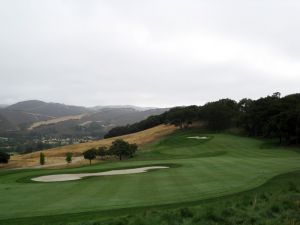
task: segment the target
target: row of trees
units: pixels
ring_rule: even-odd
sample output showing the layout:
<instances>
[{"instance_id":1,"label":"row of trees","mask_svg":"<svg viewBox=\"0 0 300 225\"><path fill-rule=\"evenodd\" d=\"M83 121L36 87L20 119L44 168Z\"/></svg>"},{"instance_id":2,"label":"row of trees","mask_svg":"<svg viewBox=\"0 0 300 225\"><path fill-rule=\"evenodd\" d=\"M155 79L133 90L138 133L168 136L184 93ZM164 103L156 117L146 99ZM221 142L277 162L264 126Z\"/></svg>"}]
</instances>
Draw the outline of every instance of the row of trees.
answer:
<instances>
[{"instance_id":1,"label":"row of trees","mask_svg":"<svg viewBox=\"0 0 300 225\"><path fill-rule=\"evenodd\" d=\"M105 136L105 138L117 136L136 132L156 126L160 124L173 124L183 129L189 127L193 122L198 121L205 125L207 129L214 131L220 131L231 128L239 128L245 132L248 136L278 137L281 143L292 144L296 144L300 143L300 94L294 94L283 97L278 93L274 93L273 95L258 99L259 100L243 99L239 102L229 99L222 99L218 101L208 103L202 106L175 107L160 115L150 117L138 123L121 127L117 127L108 132Z\"/></svg>"},{"instance_id":2,"label":"row of trees","mask_svg":"<svg viewBox=\"0 0 300 225\"><path fill-rule=\"evenodd\" d=\"M233 100L227 99L223 99L218 101L208 103L203 106L198 106L194 105L185 107L176 107L172 108L168 111L160 115L152 116L140 122L130 125L116 127L110 130L103 138L108 138L132 133L140 131L162 124L172 124L181 128L187 128L193 123L197 121L205 122L206 125L209 129L217 131L218 130L222 130L234 125L237 119L238 113L239 115L238 103Z\"/></svg>"},{"instance_id":3,"label":"row of trees","mask_svg":"<svg viewBox=\"0 0 300 225\"><path fill-rule=\"evenodd\" d=\"M119 158L121 161L124 157L128 158L132 158L139 147L135 144L131 144L121 139L116 139L109 148L103 147L99 147L98 149L94 148L88 150L83 153L84 158L90 161L90 165L92 160L99 156L102 158L106 156L115 156Z\"/></svg>"},{"instance_id":4,"label":"row of trees","mask_svg":"<svg viewBox=\"0 0 300 225\"><path fill-rule=\"evenodd\" d=\"M165 119L165 113L162 113L164 114L153 116L151 116L146 119L136 123L129 125L116 127L112 129L106 134L105 133L104 138L107 138L119 136L131 133L133 133L147 129L148 129L161 124L164 123Z\"/></svg>"},{"instance_id":5,"label":"row of trees","mask_svg":"<svg viewBox=\"0 0 300 225\"><path fill-rule=\"evenodd\" d=\"M243 106L238 125L243 128L249 135L254 136L279 137L280 143L293 144L300 144L300 94L295 94L286 96L281 98L279 93L274 93L273 95L265 98L261 98L255 101L248 99L244 99L242 106Z\"/></svg>"}]
</instances>

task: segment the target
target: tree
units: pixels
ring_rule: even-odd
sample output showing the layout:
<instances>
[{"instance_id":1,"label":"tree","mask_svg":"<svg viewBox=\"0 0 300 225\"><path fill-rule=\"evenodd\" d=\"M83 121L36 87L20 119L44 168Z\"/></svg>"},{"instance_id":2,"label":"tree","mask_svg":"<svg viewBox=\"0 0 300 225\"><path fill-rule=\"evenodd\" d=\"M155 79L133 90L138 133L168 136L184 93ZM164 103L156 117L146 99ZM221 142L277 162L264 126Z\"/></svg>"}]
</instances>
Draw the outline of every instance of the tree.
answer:
<instances>
[{"instance_id":1,"label":"tree","mask_svg":"<svg viewBox=\"0 0 300 225\"><path fill-rule=\"evenodd\" d=\"M107 149L104 145L103 147L99 147L97 152L97 156L98 154L101 158L102 160L103 158L107 153Z\"/></svg>"},{"instance_id":2,"label":"tree","mask_svg":"<svg viewBox=\"0 0 300 225\"><path fill-rule=\"evenodd\" d=\"M67 153L66 154L66 161L67 163L71 163L72 161L73 153L69 152Z\"/></svg>"},{"instance_id":3,"label":"tree","mask_svg":"<svg viewBox=\"0 0 300 225\"><path fill-rule=\"evenodd\" d=\"M40 155L40 165L44 165L45 163L45 154L41 152Z\"/></svg>"},{"instance_id":4,"label":"tree","mask_svg":"<svg viewBox=\"0 0 300 225\"><path fill-rule=\"evenodd\" d=\"M96 158L97 152L98 151L94 148L93 148L91 149L90 149L84 152L83 154L84 158L90 161L90 165L91 165L91 161Z\"/></svg>"},{"instance_id":5,"label":"tree","mask_svg":"<svg viewBox=\"0 0 300 225\"><path fill-rule=\"evenodd\" d=\"M10 155L4 152L0 151L0 163L5 163L5 164L9 162L10 156Z\"/></svg>"},{"instance_id":6,"label":"tree","mask_svg":"<svg viewBox=\"0 0 300 225\"><path fill-rule=\"evenodd\" d=\"M133 157L133 156L137 149L137 145L135 144L130 144L127 142L121 139L116 139L112 144L109 150L111 154L116 155L119 157L119 160L122 160L122 157L125 156L129 157Z\"/></svg>"},{"instance_id":7,"label":"tree","mask_svg":"<svg viewBox=\"0 0 300 225\"><path fill-rule=\"evenodd\" d=\"M238 110L238 105L234 100L228 99L221 99L221 100L214 102L210 102L201 107L199 116L201 120L205 121L207 123L207 127L211 130L215 131L219 131L230 128L236 125L236 119L239 111Z\"/></svg>"},{"instance_id":8,"label":"tree","mask_svg":"<svg viewBox=\"0 0 300 225\"><path fill-rule=\"evenodd\" d=\"M129 144L129 148L128 153L129 157L132 158L137 150L138 148L137 144Z\"/></svg>"}]
</instances>

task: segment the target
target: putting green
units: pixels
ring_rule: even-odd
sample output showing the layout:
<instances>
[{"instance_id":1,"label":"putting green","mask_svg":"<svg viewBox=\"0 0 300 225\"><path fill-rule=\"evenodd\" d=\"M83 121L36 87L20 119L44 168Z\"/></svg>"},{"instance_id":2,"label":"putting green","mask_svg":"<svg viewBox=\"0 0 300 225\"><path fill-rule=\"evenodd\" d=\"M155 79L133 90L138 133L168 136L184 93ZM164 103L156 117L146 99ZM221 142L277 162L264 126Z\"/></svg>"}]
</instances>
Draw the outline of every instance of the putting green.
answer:
<instances>
[{"instance_id":1,"label":"putting green","mask_svg":"<svg viewBox=\"0 0 300 225\"><path fill-rule=\"evenodd\" d=\"M178 132L160 140L144 148L135 159L122 162L105 163L78 168L53 170L47 169L4 171L0 172L0 221L16 218L54 215L118 209L154 206L166 204L178 204L185 202L201 200L235 193L251 189L262 184L276 175L300 169L300 154L295 151L269 145L260 140L224 134L202 134L196 131ZM98 172L116 169L140 167L153 165L170 166L170 169L153 171L146 173L97 177L91 177L80 180L62 182L44 183L32 182L30 178L53 174ZM196 139L186 138L193 136L207 136L209 139Z\"/></svg>"}]
</instances>

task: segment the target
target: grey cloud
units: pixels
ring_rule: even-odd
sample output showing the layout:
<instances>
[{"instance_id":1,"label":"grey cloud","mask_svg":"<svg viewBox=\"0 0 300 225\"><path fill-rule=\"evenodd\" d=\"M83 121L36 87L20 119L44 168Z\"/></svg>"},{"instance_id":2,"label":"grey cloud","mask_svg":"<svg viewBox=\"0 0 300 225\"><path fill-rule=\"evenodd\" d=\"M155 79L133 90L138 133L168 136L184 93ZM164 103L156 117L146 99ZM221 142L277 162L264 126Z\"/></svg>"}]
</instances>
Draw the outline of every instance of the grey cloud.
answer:
<instances>
[{"instance_id":1,"label":"grey cloud","mask_svg":"<svg viewBox=\"0 0 300 225\"><path fill-rule=\"evenodd\" d=\"M0 103L11 103L26 99L37 99L81 105L124 104L135 104L143 106L165 106L199 104L225 97L229 97L238 100L244 97L256 98L278 91L287 94L299 91L300 75L300 34L297 30L300 24L300 1L265 0L261 1L215 0L209 1L77 1L2 0L0 4L0 90Z\"/></svg>"}]
</instances>

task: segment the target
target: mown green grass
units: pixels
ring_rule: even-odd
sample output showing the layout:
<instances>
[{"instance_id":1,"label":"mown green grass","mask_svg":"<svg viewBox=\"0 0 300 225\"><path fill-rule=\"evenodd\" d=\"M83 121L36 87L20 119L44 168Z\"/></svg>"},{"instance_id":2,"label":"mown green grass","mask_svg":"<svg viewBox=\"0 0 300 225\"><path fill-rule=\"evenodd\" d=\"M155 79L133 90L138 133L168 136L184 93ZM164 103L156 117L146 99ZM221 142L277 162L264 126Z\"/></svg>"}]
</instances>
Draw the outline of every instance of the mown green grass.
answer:
<instances>
[{"instance_id":1,"label":"mown green grass","mask_svg":"<svg viewBox=\"0 0 300 225\"><path fill-rule=\"evenodd\" d=\"M53 170L44 170L40 169L32 170L6 171L0 172L0 224L65 224L59 221L78 221L98 218L106 218L117 215L128 214L134 211L160 207L173 207L200 202L204 200L237 193L252 189L263 184L268 180L277 175L300 169L300 154L295 151L270 145L266 145L264 141L260 140L226 134L203 134L194 130L178 132L147 146L132 160L121 162L105 163L77 168ZM158 170L142 174L122 175L106 177L92 177L77 181L46 183L31 182L29 178L46 174L92 172L123 168L144 166L146 165L172 165L170 169ZM209 136L210 140L200 140L188 139L187 137L196 135L203 136Z\"/></svg>"},{"instance_id":2,"label":"mown green grass","mask_svg":"<svg viewBox=\"0 0 300 225\"><path fill-rule=\"evenodd\" d=\"M157 209L146 210L129 214L129 215L105 220L97 219L93 221L84 221L74 224L83 225L119 225L123 224L130 225L175 225L214 225L218 224L223 225L236 225L240 224L245 225L300 225L300 171L295 171L287 174L276 176L263 185L251 190L227 196L205 200L198 202L193 205L182 205L175 208L163 210Z\"/></svg>"}]
</instances>

